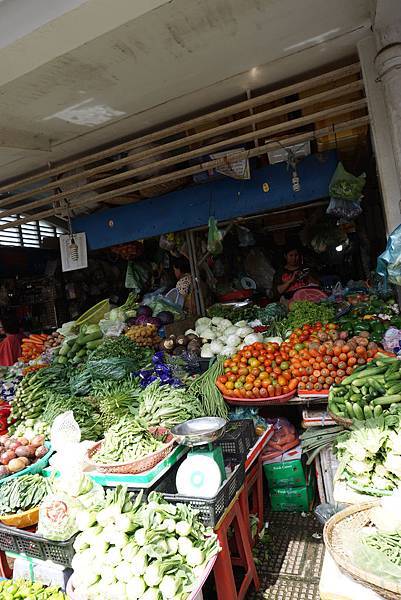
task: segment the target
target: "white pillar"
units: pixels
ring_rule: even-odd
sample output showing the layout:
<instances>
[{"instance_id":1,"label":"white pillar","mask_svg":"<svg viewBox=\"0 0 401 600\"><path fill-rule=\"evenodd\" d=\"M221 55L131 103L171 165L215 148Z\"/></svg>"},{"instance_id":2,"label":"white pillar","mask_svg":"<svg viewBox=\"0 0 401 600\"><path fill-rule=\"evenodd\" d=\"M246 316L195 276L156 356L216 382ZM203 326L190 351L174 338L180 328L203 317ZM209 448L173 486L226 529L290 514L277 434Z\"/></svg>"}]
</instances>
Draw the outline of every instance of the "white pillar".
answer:
<instances>
[{"instance_id":1,"label":"white pillar","mask_svg":"<svg viewBox=\"0 0 401 600\"><path fill-rule=\"evenodd\" d=\"M401 173L398 169L395 159L396 150L391 117L387 109L387 104L384 92L384 85L378 78L378 74L375 65L375 58L377 54L377 48L374 35L372 33L358 43L358 50L362 71L371 122L371 132L373 145L382 195L387 233L391 233L401 222ZM401 100L401 84L399 90L399 97ZM398 141L401 145L401 136Z\"/></svg>"}]
</instances>

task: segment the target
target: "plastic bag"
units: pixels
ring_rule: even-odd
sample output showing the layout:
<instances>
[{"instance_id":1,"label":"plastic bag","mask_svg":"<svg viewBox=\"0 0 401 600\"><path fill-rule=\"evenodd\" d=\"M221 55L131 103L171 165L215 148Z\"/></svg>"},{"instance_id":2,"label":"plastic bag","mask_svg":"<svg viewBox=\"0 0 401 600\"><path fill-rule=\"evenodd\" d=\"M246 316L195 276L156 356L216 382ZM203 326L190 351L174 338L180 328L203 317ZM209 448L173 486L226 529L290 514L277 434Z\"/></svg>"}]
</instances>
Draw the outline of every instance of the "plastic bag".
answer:
<instances>
[{"instance_id":1,"label":"plastic bag","mask_svg":"<svg viewBox=\"0 0 401 600\"><path fill-rule=\"evenodd\" d=\"M377 534L376 529L367 527L356 532L352 538L350 535L350 546L354 562L356 566L363 570L379 576L381 579L399 583L401 579L401 566L389 560L385 553L377 549L366 543L366 538L373 534Z\"/></svg>"},{"instance_id":2,"label":"plastic bag","mask_svg":"<svg viewBox=\"0 0 401 600\"><path fill-rule=\"evenodd\" d=\"M109 380L118 381L125 378L136 369L137 363L135 359L129 358L123 358L111 357L106 359L90 360L87 362L86 369L93 380Z\"/></svg>"},{"instance_id":3,"label":"plastic bag","mask_svg":"<svg viewBox=\"0 0 401 600\"><path fill-rule=\"evenodd\" d=\"M399 225L390 235L387 241L386 250L378 257L377 266L377 273L384 278L385 288L386 288L388 282L392 283L396 285L401 285L401 225Z\"/></svg>"},{"instance_id":4,"label":"plastic bag","mask_svg":"<svg viewBox=\"0 0 401 600\"><path fill-rule=\"evenodd\" d=\"M346 171L341 162L339 162L330 182L329 187L330 196L333 198L342 199L348 201L357 201L361 198L361 194L366 182L366 177L365 172L358 176L356 176Z\"/></svg>"},{"instance_id":5,"label":"plastic bag","mask_svg":"<svg viewBox=\"0 0 401 600\"><path fill-rule=\"evenodd\" d=\"M103 319L99 322L99 326L104 336L112 336L117 337L121 335L124 329L125 325L125 321L115 321L108 319Z\"/></svg>"},{"instance_id":6,"label":"plastic bag","mask_svg":"<svg viewBox=\"0 0 401 600\"><path fill-rule=\"evenodd\" d=\"M401 346L401 331L394 327L390 327L386 332L383 339L383 346L386 351L391 352L397 354L400 352Z\"/></svg>"},{"instance_id":7,"label":"plastic bag","mask_svg":"<svg viewBox=\"0 0 401 600\"><path fill-rule=\"evenodd\" d=\"M167 311L172 312L176 320L182 318L183 314L183 307L171 301L164 296L160 294L158 295L152 295L151 299L150 297L145 297L142 303L152 308L153 314L156 315L163 311Z\"/></svg>"},{"instance_id":8,"label":"plastic bag","mask_svg":"<svg viewBox=\"0 0 401 600\"><path fill-rule=\"evenodd\" d=\"M149 275L148 269L144 266L137 263L128 262L125 281L125 287L134 291L139 294L142 290L146 283L148 279Z\"/></svg>"},{"instance_id":9,"label":"plastic bag","mask_svg":"<svg viewBox=\"0 0 401 600\"><path fill-rule=\"evenodd\" d=\"M359 216L362 212L362 208L359 200L352 201L341 198L331 197L329 205L326 212L330 215L342 219L348 220L352 220Z\"/></svg>"},{"instance_id":10,"label":"plastic bag","mask_svg":"<svg viewBox=\"0 0 401 600\"><path fill-rule=\"evenodd\" d=\"M322 503L315 508L314 512L318 519L321 524L323 525L334 515L342 510L347 507L347 505L338 503L334 504Z\"/></svg>"},{"instance_id":11,"label":"plastic bag","mask_svg":"<svg viewBox=\"0 0 401 600\"><path fill-rule=\"evenodd\" d=\"M223 253L222 235L218 228L216 219L213 217L209 217L208 226L208 235L207 248L209 252L213 255L217 255Z\"/></svg>"},{"instance_id":12,"label":"plastic bag","mask_svg":"<svg viewBox=\"0 0 401 600\"><path fill-rule=\"evenodd\" d=\"M255 244L255 240L253 234L247 227L241 226L237 226L237 232L239 244L239 247L245 247L254 246Z\"/></svg>"}]
</instances>

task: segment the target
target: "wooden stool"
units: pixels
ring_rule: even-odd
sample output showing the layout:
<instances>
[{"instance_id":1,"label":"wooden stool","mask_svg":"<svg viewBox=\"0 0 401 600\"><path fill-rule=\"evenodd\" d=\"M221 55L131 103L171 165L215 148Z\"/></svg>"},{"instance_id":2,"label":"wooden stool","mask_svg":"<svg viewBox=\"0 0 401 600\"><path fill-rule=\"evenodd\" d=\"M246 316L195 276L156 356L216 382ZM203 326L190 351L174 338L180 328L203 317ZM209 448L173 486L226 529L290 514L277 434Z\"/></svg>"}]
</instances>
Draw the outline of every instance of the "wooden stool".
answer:
<instances>
[{"instance_id":1,"label":"wooden stool","mask_svg":"<svg viewBox=\"0 0 401 600\"><path fill-rule=\"evenodd\" d=\"M231 505L216 530L217 535L221 546L221 551L218 555L214 568L214 573L218 600L243 600L252 582L254 583L256 589L259 589L260 584L253 557L249 540L248 527L244 519L240 506L238 496ZM239 565L245 569L245 574L242 580L239 590L237 591L233 570L233 565ZM228 536L228 531L231 526L233 527L235 540L239 556L234 558L231 555Z\"/></svg>"},{"instance_id":2,"label":"wooden stool","mask_svg":"<svg viewBox=\"0 0 401 600\"><path fill-rule=\"evenodd\" d=\"M250 523L250 514L255 514L258 518L258 533L262 530L264 522L263 486L263 465L261 455L245 474L245 481L243 491L241 492L239 500L242 513L244 520L248 528L250 542L252 547L256 544L256 536L252 538Z\"/></svg>"}]
</instances>

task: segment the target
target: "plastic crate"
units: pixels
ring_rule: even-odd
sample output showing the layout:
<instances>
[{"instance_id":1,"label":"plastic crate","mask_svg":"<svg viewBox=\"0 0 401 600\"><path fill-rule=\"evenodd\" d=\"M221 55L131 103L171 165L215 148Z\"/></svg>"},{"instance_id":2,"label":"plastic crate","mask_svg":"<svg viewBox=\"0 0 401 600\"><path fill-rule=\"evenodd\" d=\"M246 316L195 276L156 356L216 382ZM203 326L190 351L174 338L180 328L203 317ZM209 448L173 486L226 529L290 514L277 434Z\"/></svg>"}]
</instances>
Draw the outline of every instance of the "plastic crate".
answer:
<instances>
[{"instance_id":1,"label":"plastic crate","mask_svg":"<svg viewBox=\"0 0 401 600\"><path fill-rule=\"evenodd\" d=\"M73 546L76 536L74 536L67 541L59 542L46 539L35 533L0 524L0 549L18 554L24 554L29 557L46 561L50 560L65 567L70 567L72 559L75 553Z\"/></svg>"},{"instance_id":2,"label":"plastic crate","mask_svg":"<svg viewBox=\"0 0 401 600\"><path fill-rule=\"evenodd\" d=\"M242 420L238 420L230 421L227 425L223 436L217 440L217 444L222 448L224 456L234 460L238 463L245 460L249 451L254 445L257 439L254 424L252 419L244 419Z\"/></svg>"},{"instance_id":3,"label":"plastic crate","mask_svg":"<svg viewBox=\"0 0 401 600\"><path fill-rule=\"evenodd\" d=\"M215 497L211 498L200 498L181 495L177 493L176 482L176 474L180 464L177 464L166 476L155 489L158 492L162 493L167 501L174 504L181 503L187 504L199 511L199 519L207 526L214 527L219 521L244 482L245 476L245 464L243 460L241 463L235 465L232 472L223 483Z\"/></svg>"}]
</instances>

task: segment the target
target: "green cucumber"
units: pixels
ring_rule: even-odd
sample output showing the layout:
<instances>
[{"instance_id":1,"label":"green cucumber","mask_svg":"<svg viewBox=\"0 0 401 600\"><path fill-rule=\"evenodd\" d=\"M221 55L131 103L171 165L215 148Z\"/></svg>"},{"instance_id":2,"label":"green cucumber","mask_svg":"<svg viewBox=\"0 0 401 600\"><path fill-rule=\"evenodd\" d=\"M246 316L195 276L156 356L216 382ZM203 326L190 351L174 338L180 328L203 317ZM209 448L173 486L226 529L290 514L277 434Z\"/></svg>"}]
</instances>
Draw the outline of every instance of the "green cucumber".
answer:
<instances>
[{"instance_id":1,"label":"green cucumber","mask_svg":"<svg viewBox=\"0 0 401 600\"><path fill-rule=\"evenodd\" d=\"M352 404L350 401L346 401L345 404L346 410L349 416L349 418L354 419L353 405Z\"/></svg>"},{"instance_id":2,"label":"green cucumber","mask_svg":"<svg viewBox=\"0 0 401 600\"><path fill-rule=\"evenodd\" d=\"M394 403L397 403L401 401L401 394L394 394L396 395L391 395L381 396L374 399L373 402L374 406L381 405L381 406L386 405L390 405Z\"/></svg>"},{"instance_id":3,"label":"green cucumber","mask_svg":"<svg viewBox=\"0 0 401 600\"><path fill-rule=\"evenodd\" d=\"M84 336L82 345L87 345L87 343L97 340L102 339L103 337L103 335L101 331L99 329L99 331L88 334Z\"/></svg>"},{"instance_id":4,"label":"green cucumber","mask_svg":"<svg viewBox=\"0 0 401 600\"><path fill-rule=\"evenodd\" d=\"M367 378L382 374L388 369L384 367L371 367L373 368L368 368L364 371L362 377L362 371L355 372L351 375L346 378L342 381L342 385L347 385L352 383L357 380L363 380Z\"/></svg>"},{"instance_id":5,"label":"green cucumber","mask_svg":"<svg viewBox=\"0 0 401 600\"><path fill-rule=\"evenodd\" d=\"M383 413L383 409L381 405L376 405L374 409L374 417L377 418Z\"/></svg>"},{"instance_id":6,"label":"green cucumber","mask_svg":"<svg viewBox=\"0 0 401 600\"><path fill-rule=\"evenodd\" d=\"M91 341L90 341L86 344L86 348L89 350L93 350L97 348L98 346L102 344L103 340L103 338L99 339L98 339Z\"/></svg>"},{"instance_id":7,"label":"green cucumber","mask_svg":"<svg viewBox=\"0 0 401 600\"><path fill-rule=\"evenodd\" d=\"M355 417L358 420L363 420L365 419L363 410L362 409L360 405L356 402L354 402L352 406Z\"/></svg>"},{"instance_id":8,"label":"green cucumber","mask_svg":"<svg viewBox=\"0 0 401 600\"><path fill-rule=\"evenodd\" d=\"M366 405L365 407L364 405L363 411L366 419L374 418L373 417L373 412L370 406Z\"/></svg>"}]
</instances>

